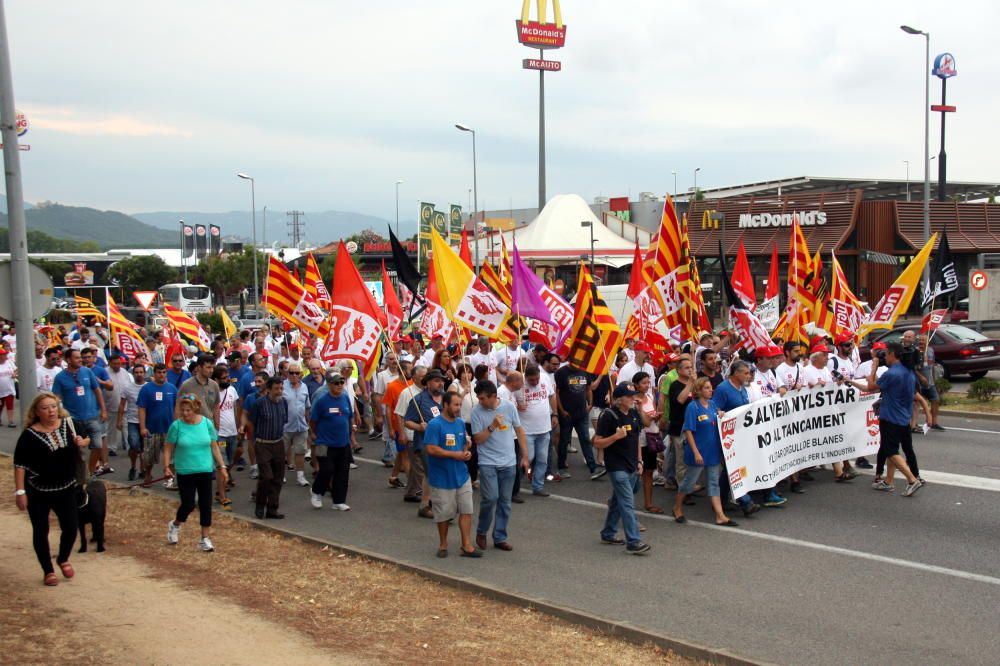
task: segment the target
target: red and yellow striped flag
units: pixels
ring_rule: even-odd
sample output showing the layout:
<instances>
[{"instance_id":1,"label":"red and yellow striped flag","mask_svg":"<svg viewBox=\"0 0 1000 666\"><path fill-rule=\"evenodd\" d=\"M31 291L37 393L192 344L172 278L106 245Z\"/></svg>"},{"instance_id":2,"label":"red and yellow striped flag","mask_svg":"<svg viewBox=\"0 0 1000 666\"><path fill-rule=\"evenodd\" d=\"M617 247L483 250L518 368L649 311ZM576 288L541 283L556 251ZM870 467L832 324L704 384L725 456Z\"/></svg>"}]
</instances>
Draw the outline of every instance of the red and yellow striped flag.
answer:
<instances>
[{"instance_id":1,"label":"red and yellow striped flag","mask_svg":"<svg viewBox=\"0 0 1000 666\"><path fill-rule=\"evenodd\" d=\"M78 318L87 317L96 317L102 321L106 321L106 317L103 312L101 312L91 300L81 296L74 296Z\"/></svg>"},{"instance_id":2,"label":"red and yellow striped flag","mask_svg":"<svg viewBox=\"0 0 1000 666\"><path fill-rule=\"evenodd\" d=\"M127 320L109 293L107 297L108 320L112 346L127 356L130 360L134 360L139 352L144 353L147 359L151 356L145 341L139 332L139 327L131 321Z\"/></svg>"},{"instance_id":3,"label":"red and yellow striped flag","mask_svg":"<svg viewBox=\"0 0 1000 666\"><path fill-rule=\"evenodd\" d=\"M206 352L210 350L212 340L204 330L198 321L184 312L168 304L164 304L163 308L170 324L176 331L195 343L202 352Z\"/></svg>"},{"instance_id":4,"label":"red and yellow striped flag","mask_svg":"<svg viewBox=\"0 0 1000 666\"><path fill-rule=\"evenodd\" d=\"M623 341L623 333L610 310L595 288L593 280L585 264L581 261L575 308L573 329L566 343L567 352L566 360L572 367L598 375L607 373Z\"/></svg>"},{"instance_id":5,"label":"red and yellow striped flag","mask_svg":"<svg viewBox=\"0 0 1000 666\"><path fill-rule=\"evenodd\" d=\"M328 311L332 308L332 299L322 279L319 268L313 254L309 253L307 257L304 282L305 289L315 300L318 306Z\"/></svg>"},{"instance_id":6,"label":"red and yellow striped flag","mask_svg":"<svg viewBox=\"0 0 1000 666\"><path fill-rule=\"evenodd\" d=\"M269 266L264 293L267 308L277 316L297 327L325 339L329 331L330 322L317 304L316 300L277 257L270 255Z\"/></svg>"},{"instance_id":7,"label":"red and yellow striped flag","mask_svg":"<svg viewBox=\"0 0 1000 666\"><path fill-rule=\"evenodd\" d=\"M697 339L697 326L701 295L700 288L692 284L690 245L688 241L686 227L677 217L672 198L667 194L664 204L660 227L656 236L656 245L653 257L650 277L654 295L659 303L668 329L679 329L684 338Z\"/></svg>"}]
</instances>

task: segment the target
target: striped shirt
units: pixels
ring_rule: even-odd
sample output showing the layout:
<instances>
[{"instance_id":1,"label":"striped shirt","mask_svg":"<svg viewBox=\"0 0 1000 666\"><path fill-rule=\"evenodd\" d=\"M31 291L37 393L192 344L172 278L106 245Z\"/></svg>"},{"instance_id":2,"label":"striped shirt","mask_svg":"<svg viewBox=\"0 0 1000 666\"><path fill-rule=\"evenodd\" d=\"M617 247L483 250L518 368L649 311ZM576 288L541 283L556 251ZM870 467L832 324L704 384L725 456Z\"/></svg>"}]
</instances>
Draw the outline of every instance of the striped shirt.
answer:
<instances>
[{"instance_id":1,"label":"striped shirt","mask_svg":"<svg viewBox=\"0 0 1000 666\"><path fill-rule=\"evenodd\" d=\"M253 427L253 433L256 440L274 441L282 439L288 416L288 404L285 398L281 397L278 401L273 401L267 396L262 396L254 402L250 410L249 420Z\"/></svg>"}]
</instances>

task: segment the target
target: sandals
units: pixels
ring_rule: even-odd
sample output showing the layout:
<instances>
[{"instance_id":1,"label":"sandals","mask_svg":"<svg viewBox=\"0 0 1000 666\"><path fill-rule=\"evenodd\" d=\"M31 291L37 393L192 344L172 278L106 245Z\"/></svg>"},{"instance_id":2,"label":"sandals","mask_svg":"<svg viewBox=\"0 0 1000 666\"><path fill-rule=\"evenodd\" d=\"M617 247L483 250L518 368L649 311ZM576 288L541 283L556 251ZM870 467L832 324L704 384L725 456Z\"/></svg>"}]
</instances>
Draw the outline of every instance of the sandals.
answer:
<instances>
[{"instance_id":1,"label":"sandals","mask_svg":"<svg viewBox=\"0 0 1000 666\"><path fill-rule=\"evenodd\" d=\"M70 579L74 577L75 573L74 569L69 562L63 562L65 563L59 564L62 574L66 579Z\"/></svg>"},{"instance_id":2,"label":"sandals","mask_svg":"<svg viewBox=\"0 0 1000 666\"><path fill-rule=\"evenodd\" d=\"M475 549L471 551L467 551L461 548L460 557L478 558L482 558L482 551Z\"/></svg>"},{"instance_id":3,"label":"sandals","mask_svg":"<svg viewBox=\"0 0 1000 666\"><path fill-rule=\"evenodd\" d=\"M45 586L58 586L59 582L55 572L46 574L43 581Z\"/></svg>"},{"instance_id":4,"label":"sandals","mask_svg":"<svg viewBox=\"0 0 1000 666\"><path fill-rule=\"evenodd\" d=\"M738 527L738 523L735 523L737 522L731 520L727 520L726 522L718 523L719 522L714 523L718 526L727 527Z\"/></svg>"},{"instance_id":5,"label":"sandals","mask_svg":"<svg viewBox=\"0 0 1000 666\"><path fill-rule=\"evenodd\" d=\"M443 548L442 549L438 549L436 553L436 557L441 558L446 558L448 555L448 550Z\"/></svg>"},{"instance_id":6,"label":"sandals","mask_svg":"<svg viewBox=\"0 0 1000 666\"><path fill-rule=\"evenodd\" d=\"M840 483L846 483L851 482L854 476L847 473L845 473L835 477L835 482Z\"/></svg>"},{"instance_id":7,"label":"sandals","mask_svg":"<svg viewBox=\"0 0 1000 666\"><path fill-rule=\"evenodd\" d=\"M646 506L645 509L646 512L652 514L664 514L664 511L660 507L653 505L649 506Z\"/></svg>"},{"instance_id":8,"label":"sandals","mask_svg":"<svg viewBox=\"0 0 1000 666\"><path fill-rule=\"evenodd\" d=\"M672 512L673 517L675 522L679 524L683 524L687 522L686 518L683 514L679 515L678 515L674 512Z\"/></svg>"}]
</instances>

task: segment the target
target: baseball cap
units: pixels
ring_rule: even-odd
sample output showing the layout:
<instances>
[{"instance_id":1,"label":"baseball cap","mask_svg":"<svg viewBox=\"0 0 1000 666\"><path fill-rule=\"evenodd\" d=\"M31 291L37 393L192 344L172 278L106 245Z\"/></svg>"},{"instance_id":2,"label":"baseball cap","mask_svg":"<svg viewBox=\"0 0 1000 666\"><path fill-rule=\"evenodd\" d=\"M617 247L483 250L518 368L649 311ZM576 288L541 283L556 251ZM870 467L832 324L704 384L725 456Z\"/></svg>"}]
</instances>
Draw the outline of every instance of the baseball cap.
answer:
<instances>
[{"instance_id":1,"label":"baseball cap","mask_svg":"<svg viewBox=\"0 0 1000 666\"><path fill-rule=\"evenodd\" d=\"M784 353L782 347L775 345L769 345L763 349L758 355L762 357L768 358L775 357L783 357Z\"/></svg>"},{"instance_id":2,"label":"baseball cap","mask_svg":"<svg viewBox=\"0 0 1000 666\"><path fill-rule=\"evenodd\" d=\"M333 370L328 370L325 374L324 378L327 383L344 383L347 381L340 373Z\"/></svg>"},{"instance_id":3,"label":"baseball cap","mask_svg":"<svg viewBox=\"0 0 1000 666\"><path fill-rule=\"evenodd\" d=\"M640 351L648 353L652 351L651 346L645 342L641 341L636 343L634 347L634 351Z\"/></svg>"},{"instance_id":4,"label":"baseball cap","mask_svg":"<svg viewBox=\"0 0 1000 666\"><path fill-rule=\"evenodd\" d=\"M820 343L813 346L810 351L811 354L820 353L830 353L831 349L826 345L822 343Z\"/></svg>"},{"instance_id":5,"label":"baseball cap","mask_svg":"<svg viewBox=\"0 0 1000 666\"><path fill-rule=\"evenodd\" d=\"M299 348L297 343L292 343L288 345L289 350L296 350Z\"/></svg>"},{"instance_id":6,"label":"baseball cap","mask_svg":"<svg viewBox=\"0 0 1000 666\"><path fill-rule=\"evenodd\" d=\"M664 357L664 362L669 363L675 362L680 359L680 355L672 351L667 353Z\"/></svg>"},{"instance_id":7,"label":"baseball cap","mask_svg":"<svg viewBox=\"0 0 1000 666\"><path fill-rule=\"evenodd\" d=\"M617 398L638 395L639 391L636 390L634 384L630 382L620 382L615 388L613 394L613 398Z\"/></svg>"},{"instance_id":8,"label":"baseball cap","mask_svg":"<svg viewBox=\"0 0 1000 666\"><path fill-rule=\"evenodd\" d=\"M875 342L872 347L872 351L879 350L883 350L887 349L887 344L884 342Z\"/></svg>"},{"instance_id":9,"label":"baseball cap","mask_svg":"<svg viewBox=\"0 0 1000 666\"><path fill-rule=\"evenodd\" d=\"M237 351L232 351L234 352L230 352L226 358L230 361L237 360L242 358L242 356L241 352Z\"/></svg>"},{"instance_id":10,"label":"baseball cap","mask_svg":"<svg viewBox=\"0 0 1000 666\"><path fill-rule=\"evenodd\" d=\"M844 343L853 341L854 336L848 332L843 332L836 336L835 340L835 344L839 346Z\"/></svg>"}]
</instances>

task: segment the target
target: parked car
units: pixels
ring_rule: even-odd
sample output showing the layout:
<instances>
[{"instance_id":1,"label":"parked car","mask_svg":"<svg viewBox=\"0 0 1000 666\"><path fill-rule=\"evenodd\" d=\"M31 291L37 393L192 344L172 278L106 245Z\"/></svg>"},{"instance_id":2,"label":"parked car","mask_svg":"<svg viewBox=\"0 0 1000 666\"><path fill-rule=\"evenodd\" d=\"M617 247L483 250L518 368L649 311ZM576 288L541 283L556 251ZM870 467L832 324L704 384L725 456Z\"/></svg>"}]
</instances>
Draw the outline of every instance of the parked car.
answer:
<instances>
[{"instance_id":1,"label":"parked car","mask_svg":"<svg viewBox=\"0 0 1000 666\"><path fill-rule=\"evenodd\" d=\"M943 375L946 379L959 375L968 375L973 379L983 378L990 370L1000 370L1000 340L989 338L965 326L956 324L941 324L931 339L931 347L934 351L937 363L942 367ZM919 335L920 324L902 326L880 334L873 334L865 345L858 347L863 360L869 358L871 345L877 341L887 343L900 340L905 331L911 330Z\"/></svg>"},{"instance_id":2,"label":"parked car","mask_svg":"<svg viewBox=\"0 0 1000 666\"><path fill-rule=\"evenodd\" d=\"M968 320L969 316L969 298L963 298L956 302L955 308L951 310L949 315L951 323L959 323Z\"/></svg>"}]
</instances>

